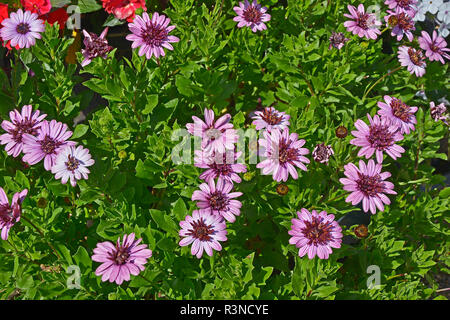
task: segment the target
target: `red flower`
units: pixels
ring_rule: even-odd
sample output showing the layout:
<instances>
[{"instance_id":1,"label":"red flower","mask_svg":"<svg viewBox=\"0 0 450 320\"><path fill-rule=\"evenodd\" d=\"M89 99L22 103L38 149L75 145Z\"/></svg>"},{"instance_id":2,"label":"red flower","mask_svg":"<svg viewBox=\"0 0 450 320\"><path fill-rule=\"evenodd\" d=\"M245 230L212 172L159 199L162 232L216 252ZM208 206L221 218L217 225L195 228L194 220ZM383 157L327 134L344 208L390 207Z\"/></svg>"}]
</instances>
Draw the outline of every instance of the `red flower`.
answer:
<instances>
[{"instance_id":1,"label":"red flower","mask_svg":"<svg viewBox=\"0 0 450 320\"><path fill-rule=\"evenodd\" d=\"M30 11L39 15L42 15L47 13L50 12L51 8L52 8L50 0L21 0L21 3L24 9L25 10Z\"/></svg>"},{"instance_id":2,"label":"red flower","mask_svg":"<svg viewBox=\"0 0 450 320\"><path fill-rule=\"evenodd\" d=\"M46 20L49 24L53 26L54 23L58 21L59 29L63 30L67 21L69 17L65 9L66 8L60 8L56 10L41 16L39 17L42 19Z\"/></svg>"},{"instance_id":3,"label":"red flower","mask_svg":"<svg viewBox=\"0 0 450 320\"><path fill-rule=\"evenodd\" d=\"M129 22L132 22L135 16L135 11L139 8L143 8L144 11L146 11L145 0L102 0L103 7L107 13L114 13L115 17L121 20L125 19Z\"/></svg>"}]
</instances>

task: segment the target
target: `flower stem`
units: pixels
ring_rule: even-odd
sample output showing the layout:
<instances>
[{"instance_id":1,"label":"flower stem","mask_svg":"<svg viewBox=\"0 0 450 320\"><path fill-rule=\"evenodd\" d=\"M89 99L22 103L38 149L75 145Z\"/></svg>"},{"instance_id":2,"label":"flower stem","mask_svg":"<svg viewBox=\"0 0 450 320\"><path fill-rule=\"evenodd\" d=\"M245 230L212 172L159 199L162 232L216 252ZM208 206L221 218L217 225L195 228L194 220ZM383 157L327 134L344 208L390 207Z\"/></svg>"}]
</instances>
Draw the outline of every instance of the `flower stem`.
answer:
<instances>
[{"instance_id":1,"label":"flower stem","mask_svg":"<svg viewBox=\"0 0 450 320\"><path fill-rule=\"evenodd\" d=\"M366 101L365 100L367 96L374 87L381 81L385 78L389 76L395 72L401 69L403 67L401 66L398 67L387 73L381 77L365 92L363 96L362 101Z\"/></svg>"},{"instance_id":2,"label":"flower stem","mask_svg":"<svg viewBox=\"0 0 450 320\"><path fill-rule=\"evenodd\" d=\"M41 236L41 237L45 239L45 235L44 234L31 220L24 216L21 217L21 218L28 222L32 227L36 229ZM51 248L58 259L61 259L61 256L59 254L50 242L46 241L50 248Z\"/></svg>"}]
</instances>

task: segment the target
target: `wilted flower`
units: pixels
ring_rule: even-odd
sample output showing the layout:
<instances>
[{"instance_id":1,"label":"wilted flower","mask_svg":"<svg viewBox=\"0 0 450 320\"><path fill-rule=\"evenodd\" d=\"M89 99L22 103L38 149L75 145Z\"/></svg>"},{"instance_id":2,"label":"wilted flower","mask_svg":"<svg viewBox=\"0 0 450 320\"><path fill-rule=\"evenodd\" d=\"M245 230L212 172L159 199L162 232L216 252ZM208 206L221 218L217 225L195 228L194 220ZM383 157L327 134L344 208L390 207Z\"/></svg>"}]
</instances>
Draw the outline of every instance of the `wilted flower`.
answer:
<instances>
[{"instance_id":1,"label":"wilted flower","mask_svg":"<svg viewBox=\"0 0 450 320\"><path fill-rule=\"evenodd\" d=\"M142 16L137 16L128 26L132 34L127 35L126 39L133 42L131 47L133 49L140 47L138 54L142 57L145 53L147 59L150 59L153 55L157 58L165 55L164 47L170 50L174 50L170 43L179 42L180 38L168 34L176 27L174 26L169 26L170 19L163 15L161 15L157 12L154 12L151 19L145 11Z\"/></svg>"},{"instance_id":2,"label":"wilted flower","mask_svg":"<svg viewBox=\"0 0 450 320\"><path fill-rule=\"evenodd\" d=\"M72 135L72 131L68 131L67 125L55 120L48 121L44 120L37 132L37 137L29 134L24 134L22 139L24 143L23 150L24 154L23 161L31 165L33 165L44 159L44 168L49 172L55 163L56 157L60 150L66 146L75 145L75 142L67 141Z\"/></svg>"},{"instance_id":3,"label":"wilted flower","mask_svg":"<svg viewBox=\"0 0 450 320\"><path fill-rule=\"evenodd\" d=\"M194 163L196 167L207 169L198 177L206 181L217 178L224 179L232 183L234 182L239 183L242 181L237 173L242 173L247 171L247 168L245 164L235 162L242 154L242 152L235 152L232 150L228 150L224 153L205 154L200 149L195 151Z\"/></svg>"},{"instance_id":4,"label":"wilted flower","mask_svg":"<svg viewBox=\"0 0 450 320\"><path fill-rule=\"evenodd\" d=\"M305 139L298 140L298 135L294 133L289 134L289 129L287 128L282 131L275 129L270 132L268 131L263 131L264 138L259 140L260 145L265 148L264 155L266 159L257 164L257 168L262 169L262 174L265 175L272 173L274 181L287 181L289 174L295 179L299 178L295 167L298 167L303 170L308 171L304 163L310 163L310 160L303 156L309 153L309 150L305 148L301 148L305 143Z\"/></svg>"},{"instance_id":5,"label":"wilted flower","mask_svg":"<svg viewBox=\"0 0 450 320\"><path fill-rule=\"evenodd\" d=\"M21 205L28 192L27 188L20 192L15 193L10 206L8 199L4 190L0 186L0 222L1 238L7 241L10 228L16 223L20 220L21 212Z\"/></svg>"},{"instance_id":6,"label":"wilted flower","mask_svg":"<svg viewBox=\"0 0 450 320\"><path fill-rule=\"evenodd\" d=\"M341 32L337 33L333 31L332 34L329 39L330 43L329 45L329 49L331 49L333 47L339 50L340 50L349 39L345 37L343 33Z\"/></svg>"},{"instance_id":7,"label":"wilted flower","mask_svg":"<svg viewBox=\"0 0 450 320\"><path fill-rule=\"evenodd\" d=\"M189 133L202 138L202 143L201 147L203 152L206 154L211 154L214 152L225 153L225 150L235 150L235 144L239 138L236 132L233 128L233 124L229 123L231 119L231 114L225 114L216 121L214 119L214 111L205 108L204 112L205 122L195 116L192 117L195 123L189 123L185 125Z\"/></svg>"},{"instance_id":8,"label":"wilted flower","mask_svg":"<svg viewBox=\"0 0 450 320\"><path fill-rule=\"evenodd\" d=\"M432 119L436 122L440 120L447 124L448 126L447 118L448 120L448 115L446 114L446 110L447 111L444 103L442 103L436 106L434 102L430 102L430 112Z\"/></svg>"},{"instance_id":9,"label":"wilted flower","mask_svg":"<svg viewBox=\"0 0 450 320\"><path fill-rule=\"evenodd\" d=\"M400 46L398 52L398 57L399 61L402 66L406 66L408 71L412 74L414 73L418 78L424 75L426 70L425 69L426 66L425 59L421 50L417 50L411 47L404 46Z\"/></svg>"},{"instance_id":10,"label":"wilted flower","mask_svg":"<svg viewBox=\"0 0 450 320\"><path fill-rule=\"evenodd\" d=\"M90 172L87 167L92 166L96 162L92 159L88 149L81 146L76 147L72 146L67 146L60 151L56 157L54 166L51 168L51 172L55 175L55 179L61 179L62 184L66 184L69 179L72 186L75 187L76 185L76 181L82 179L88 179L88 175Z\"/></svg>"},{"instance_id":11,"label":"wilted flower","mask_svg":"<svg viewBox=\"0 0 450 320\"><path fill-rule=\"evenodd\" d=\"M319 144L317 144L312 153L313 158L316 162L329 164L328 163L330 156L334 155L334 152L331 146L332 145L326 145L323 143Z\"/></svg>"},{"instance_id":12,"label":"wilted flower","mask_svg":"<svg viewBox=\"0 0 450 320\"><path fill-rule=\"evenodd\" d=\"M368 229L366 225L362 224L360 225L358 225L354 230L355 235L360 238L364 238L368 236Z\"/></svg>"},{"instance_id":13,"label":"wilted flower","mask_svg":"<svg viewBox=\"0 0 450 320\"><path fill-rule=\"evenodd\" d=\"M378 28L381 24L381 22L376 20L375 14L365 13L364 5L360 3L357 9L354 6L350 5L347 6L350 14L344 14L345 17L353 19L345 22L344 25L348 31L360 37L365 37L368 39L376 39L378 34L382 34Z\"/></svg>"},{"instance_id":14,"label":"wilted flower","mask_svg":"<svg viewBox=\"0 0 450 320\"><path fill-rule=\"evenodd\" d=\"M186 216L185 220L180 222L181 230L179 231L179 235L184 238L180 240L179 245L182 246L186 246L192 243L191 253L200 259L202 256L204 251L210 256L212 256L214 250L221 251L222 247L219 241L226 241L227 237L226 224L222 217L205 212L194 210L192 216Z\"/></svg>"},{"instance_id":15,"label":"wilted flower","mask_svg":"<svg viewBox=\"0 0 450 320\"><path fill-rule=\"evenodd\" d=\"M7 154L16 157L23 151L23 145L22 136L27 133L27 134L36 135L37 131L41 124L41 122L46 116L46 114L40 115L39 109L33 112L32 105L23 105L21 113L16 109L10 112L10 121L4 120L1 125L1 126L7 133L0 136L0 144L6 144L5 150L7 151Z\"/></svg>"},{"instance_id":16,"label":"wilted flower","mask_svg":"<svg viewBox=\"0 0 450 320\"><path fill-rule=\"evenodd\" d=\"M290 123L289 120L290 116L285 114L285 112L281 112L272 107L267 107L262 111L255 111L252 118L253 120L252 124L256 126L256 130L266 129L270 131L271 129L276 128L282 130L288 127Z\"/></svg>"},{"instance_id":17,"label":"wilted flower","mask_svg":"<svg viewBox=\"0 0 450 320\"><path fill-rule=\"evenodd\" d=\"M407 105L399 99L385 95L384 99L386 103L382 102L378 102L378 106L380 109L377 113L383 118L387 118L392 124L396 126L400 129L400 133L405 134L409 134L411 130L415 130L415 125L417 122L414 113L419 109L416 107L412 107Z\"/></svg>"},{"instance_id":18,"label":"wilted flower","mask_svg":"<svg viewBox=\"0 0 450 320\"><path fill-rule=\"evenodd\" d=\"M423 31L421 36L419 36L418 41L420 46L425 52L426 57L431 61L438 60L443 64L445 64L443 57L450 59L450 55L443 51L450 51L450 49L446 48L447 44L444 38L438 36L436 31L434 30L431 38L427 32Z\"/></svg>"},{"instance_id":19,"label":"wilted flower","mask_svg":"<svg viewBox=\"0 0 450 320\"><path fill-rule=\"evenodd\" d=\"M98 276L102 276L102 281L116 282L119 285L126 281L130 281L130 274L135 276L145 269L144 265L147 263L147 259L152 256L152 251L148 249L146 244L139 244L142 240L142 238L136 240L134 232L129 235L124 234L122 244L119 237L115 245L109 241L98 243L96 248L93 250L94 254L91 259L102 264L96 269L95 274Z\"/></svg>"},{"instance_id":20,"label":"wilted flower","mask_svg":"<svg viewBox=\"0 0 450 320\"><path fill-rule=\"evenodd\" d=\"M192 200L197 202L197 207L199 207L201 212L208 213L225 218L228 222L234 222L236 218L235 216L239 216L242 205L240 201L233 199L241 196L243 192L230 192L233 187L232 183L222 179L218 179L217 184L211 178L207 183L203 183L199 186L200 190L193 191Z\"/></svg>"},{"instance_id":21,"label":"wilted flower","mask_svg":"<svg viewBox=\"0 0 450 320\"><path fill-rule=\"evenodd\" d=\"M347 128L343 126L339 126L338 128L337 126L335 133L337 137L341 139L345 138L348 134L348 132Z\"/></svg>"},{"instance_id":22,"label":"wilted flower","mask_svg":"<svg viewBox=\"0 0 450 320\"><path fill-rule=\"evenodd\" d=\"M107 13L113 13L116 18L120 20L127 19L128 22L132 22L135 17L135 11L141 7L145 12L147 9L145 5L145 0L102 0L103 7Z\"/></svg>"},{"instance_id":23,"label":"wilted flower","mask_svg":"<svg viewBox=\"0 0 450 320\"><path fill-rule=\"evenodd\" d=\"M108 26L103 31L99 37L93 33L89 33L83 29L84 38L84 42L85 48L81 50L84 57L84 59L81 64L82 67L88 65L94 58L99 57L106 58L108 53L114 48L108 45L108 42L105 37L108 31Z\"/></svg>"},{"instance_id":24,"label":"wilted flower","mask_svg":"<svg viewBox=\"0 0 450 320\"><path fill-rule=\"evenodd\" d=\"M307 253L309 259L313 259L316 255L321 259L328 259L330 254L332 253L332 248L340 248L342 240L342 230L338 223L334 219L334 215L332 214L328 215L326 211L318 213L313 209L311 213L303 207L300 212L297 212L298 219L291 219L292 224L291 229L287 232L292 236L289 240L289 243L295 245L300 249L298 254L301 258Z\"/></svg>"},{"instance_id":25,"label":"wilted flower","mask_svg":"<svg viewBox=\"0 0 450 320\"><path fill-rule=\"evenodd\" d=\"M403 135L398 130L398 126L391 124L389 120L385 118L380 119L378 115L376 115L372 118L369 114L367 114L370 124L369 126L363 121L359 119L355 122L355 126L359 131L351 131L352 135L356 137L350 141L351 144L362 147L358 153L358 156L365 156L368 160L375 152L377 160L380 164L383 160L383 152L385 152L395 160L397 157L401 157L401 153L406 151L401 147L394 143L403 139Z\"/></svg>"},{"instance_id":26,"label":"wilted flower","mask_svg":"<svg viewBox=\"0 0 450 320\"><path fill-rule=\"evenodd\" d=\"M52 8L51 1L49 0L21 0L21 3L24 10L29 11L33 13L35 13L39 15L43 15L49 12L50 12L51 8Z\"/></svg>"},{"instance_id":27,"label":"wilted flower","mask_svg":"<svg viewBox=\"0 0 450 320\"><path fill-rule=\"evenodd\" d=\"M25 11L25 13L20 9L16 12L11 13L10 17L2 21L3 28L0 29L0 37L5 41L10 40L11 47L19 46L19 48L28 48L34 45L36 40L34 39L41 39L40 33L45 30L45 26L42 20L38 19L38 15L29 11Z\"/></svg>"},{"instance_id":28,"label":"wilted flower","mask_svg":"<svg viewBox=\"0 0 450 320\"><path fill-rule=\"evenodd\" d=\"M384 18L388 27L392 27L391 35L397 37L397 41L400 41L405 34L409 41L412 41L414 37L411 31L415 30L414 23L413 19L405 12L398 8L396 11L397 12L387 11L389 15L385 16Z\"/></svg>"},{"instance_id":29,"label":"wilted flower","mask_svg":"<svg viewBox=\"0 0 450 320\"><path fill-rule=\"evenodd\" d=\"M260 5L254 0L252 4L247 0L243 2L239 2L239 6L235 6L233 9L238 16L237 16L232 19L238 23L237 27L241 28L242 27L247 26L251 28L253 32L261 31L267 29L265 22L270 21L271 17L267 12L267 8Z\"/></svg>"},{"instance_id":30,"label":"wilted flower","mask_svg":"<svg viewBox=\"0 0 450 320\"><path fill-rule=\"evenodd\" d=\"M276 186L276 190L278 194L283 196L287 194L289 191L289 187L287 185L283 184L279 184Z\"/></svg>"},{"instance_id":31,"label":"wilted flower","mask_svg":"<svg viewBox=\"0 0 450 320\"><path fill-rule=\"evenodd\" d=\"M352 162L344 166L344 173L347 178L341 178L340 181L343 185L343 189L352 193L344 200L355 205L362 201L364 213L370 210L372 214L376 214L376 207L381 211L384 211L384 207L383 203L389 205L391 200L384 194L398 194L393 190L394 186L391 182L383 181L392 175L388 172L381 172L382 166L380 163L376 163L372 160L369 160L367 166L364 161L360 160L358 169Z\"/></svg>"}]
</instances>

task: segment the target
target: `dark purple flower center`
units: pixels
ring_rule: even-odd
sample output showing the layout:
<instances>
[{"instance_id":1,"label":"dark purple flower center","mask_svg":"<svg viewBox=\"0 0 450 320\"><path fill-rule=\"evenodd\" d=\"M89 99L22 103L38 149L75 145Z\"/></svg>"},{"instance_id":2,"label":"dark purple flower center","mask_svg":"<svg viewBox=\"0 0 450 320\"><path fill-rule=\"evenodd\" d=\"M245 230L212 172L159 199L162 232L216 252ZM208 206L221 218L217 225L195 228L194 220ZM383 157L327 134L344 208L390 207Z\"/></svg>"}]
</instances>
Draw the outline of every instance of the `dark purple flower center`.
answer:
<instances>
[{"instance_id":1,"label":"dark purple flower center","mask_svg":"<svg viewBox=\"0 0 450 320\"><path fill-rule=\"evenodd\" d=\"M359 178L356 182L359 190L361 192L366 196L368 196L372 197L384 192L384 184L379 174L377 174L373 176L366 175L361 173L358 173Z\"/></svg>"},{"instance_id":2,"label":"dark purple flower center","mask_svg":"<svg viewBox=\"0 0 450 320\"><path fill-rule=\"evenodd\" d=\"M9 133L12 135L14 141L18 143L21 143L23 134L27 133L32 135L36 135L37 131L36 128L33 128L36 123L35 121L32 121L26 117L20 122L16 122L14 123L15 127L15 129Z\"/></svg>"},{"instance_id":3,"label":"dark purple flower center","mask_svg":"<svg viewBox=\"0 0 450 320\"><path fill-rule=\"evenodd\" d=\"M324 223L322 218L313 216L312 222L305 220L303 221L305 226L302 230L305 237L309 240L308 245L324 245L328 243L333 238L331 232L333 228L333 223L329 222Z\"/></svg>"},{"instance_id":4,"label":"dark purple flower center","mask_svg":"<svg viewBox=\"0 0 450 320\"><path fill-rule=\"evenodd\" d=\"M201 241L211 241L212 239L210 235L214 233L215 232L212 226L213 225L206 225L203 218L202 219L195 221L191 223L192 229L187 230L190 232L187 235L195 238L200 240Z\"/></svg>"},{"instance_id":5,"label":"dark purple flower center","mask_svg":"<svg viewBox=\"0 0 450 320\"><path fill-rule=\"evenodd\" d=\"M66 164L67 169L73 172L74 171L79 167L80 163L76 158L71 156L72 155L68 155L68 161L64 164Z\"/></svg>"},{"instance_id":6,"label":"dark purple flower center","mask_svg":"<svg viewBox=\"0 0 450 320\"><path fill-rule=\"evenodd\" d=\"M397 0L397 4L402 8L409 8L412 3L412 1L410 0Z\"/></svg>"},{"instance_id":7,"label":"dark purple flower center","mask_svg":"<svg viewBox=\"0 0 450 320\"><path fill-rule=\"evenodd\" d=\"M281 164L283 164L287 162L294 161L298 159L298 151L295 149L290 147L290 144L287 144L284 140L280 142L279 149L279 154L278 159Z\"/></svg>"},{"instance_id":8,"label":"dark purple flower center","mask_svg":"<svg viewBox=\"0 0 450 320\"><path fill-rule=\"evenodd\" d=\"M412 114L410 110L410 107L401 101L401 100L393 98L390 105L392 109L392 112L394 116L400 119L404 122L408 122Z\"/></svg>"},{"instance_id":9,"label":"dark purple flower center","mask_svg":"<svg viewBox=\"0 0 450 320\"><path fill-rule=\"evenodd\" d=\"M367 138L372 147L376 148L378 150L384 150L393 145L394 141L394 133L389 132L389 126L385 125L378 125L372 124L370 127L369 136L368 134Z\"/></svg>"},{"instance_id":10,"label":"dark purple flower center","mask_svg":"<svg viewBox=\"0 0 450 320\"><path fill-rule=\"evenodd\" d=\"M407 31L413 28L414 24L412 20L408 15L403 12L402 12L397 15L392 15L388 18L388 22L392 27L397 26L402 29L402 30Z\"/></svg>"},{"instance_id":11,"label":"dark purple flower center","mask_svg":"<svg viewBox=\"0 0 450 320\"><path fill-rule=\"evenodd\" d=\"M86 48L85 47L84 55L91 59L92 59L99 56L102 57L106 57L107 53L111 51L113 49L112 47L108 45L108 41L105 39L100 37L93 33L90 33L91 38L86 38L84 43Z\"/></svg>"},{"instance_id":12,"label":"dark purple flower center","mask_svg":"<svg viewBox=\"0 0 450 320\"><path fill-rule=\"evenodd\" d=\"M332 150L330 146L328 146L323 143L317 145L313 153L313 157L315 161L320 162L328 162L329 158L332 154Z\"/></svg>"},{"instance_id":13,"label":"dark purple flower center","mask_svg":"<svg viewBox=\"0 0 450 320\"><path fill-rule=\"evenodd\" d=\"M275 125L279 124L282 120L282 116L277 114L278 113L273 110L272 110L269 108L265 108L261 116L263 120L267 123L271 125Z\"/></svg>"},{"instance_id":14,"label":"dark purple flower center","mask_svg":"<svg viewBox=\"0 0 450 320\"><path fill-rule=\"evenodd\" d=\"M346 39L343 33L340 32L338 33L333 32L329 40L332 45L332 46L337 48L340 44L344 44L346 41Z\"/></svg>"},{"instance_id":15,"label":"dark purple flower center","mask_svg":"<svg viewBox=\"0 0 450 320\"><path fill-rule=\"evenodd\" d=\"M221 192L219 191L215 191L217 192L212 193L209 199L210 204L213 209L219 211L225 210L229 202L229 200L227 196Z\"/></svg>"},{"instance_id":16,"label":"dark purple flower center","mask_svg":"<svg viewBox=\"0 0 450 320\"><path fill-rule=\"evenodd\" d=\"M414 48L409 48L408 50L408 54L412 63L418 66L422 66L424 62L425 57L424 59L422 52L418 50L412 49Z\"/></svg>"},{"instance_id":17,"label":"dark purple flower center","mask_svg":"<svg viewBox=\"0 0 450 320\"><path fill-rule=\"evenodd\" d=\"M1 205L0 206L0 224L1 222L5 223L9 223L12 219L12 213L13 211L9 204L3 204Z\"/></svg>"},{"instance_id":18,"label":"dark purple flower center","mask_svg":"<svg viewBox=\"0 0 450 320\"><path fill-rule=\"evenodd\" d=\"M47 154L51 154L55 153L55 151L62 143L55 140L47 135L46 135L44 139L41 141L40 142L42 151Z\"/></svg>"},{"instance_id":19,"label":"dark purple flower center","mask_svg":"<svg viewBox=\"0 0 450 320\"><path fill-rule=\"evenodd\" d=\"M155 46L159 47L166 39L168 34L167 29L158 24L154 24L150 21L151 22L147 22L146 27L145 29L142 29L142 33L141 35L144 41L147 45Z\"/></svg>"},{"instance_id":20,"label":"dark purple flower center","mask_svg":"<svg viewBox=\"0 0 450 320\"><path fill-rule=\"evenodd\" d=\"M21 23L17 25L16 30L19 34L25 35L26 34L30 31L30 27L29 24L25 23Z\"/></svg>"},{"instance_id":21,"label":"dark purple flower center","mask_svg":"<svg viewBox=\"0 0 450 320\"><path fill-rule=\"evenodd\" d=\"M221 135L222 134L221 131L215 128L211 128L207 130L206 130L205 134L209 139L210 140L214 141L214 140L219 138Z\"/></svg>"},{"instance_id":22,"label":"dark purple flower center","mask_svg":"<svg viewBox=\"0 0 450 320\"><path fill-rule=\"evenodd\" d=\"M127 263L129 256L130 258L129 247L121 246L117 246L116 244L116 250L114 253L113 258L114 262L118 265L122 265L126 263Z\"/></svg>"},{"instance_id":23,"label":"dark purple flower center","mask_svg":"<svg viewBox=\"0 0 450 320\"><path fill-rule=\"evenodd\" d=\"M256 23L254 24L259 23L261 22L261 18L263 14L261 11L252 5L245 9L243 13L244 18L247 22Z\"/></svg>"},{"instance_id":24,"label":"dark purple flower center","mask_svg":"<svg viewBox=\"0 0 450 320\"><path fill-rule=\"evenodd\" d=\"M356 22L358 26L364 30L366 30L372 27L374 20L372 15L367 13L362 13L358 11L357 14Z\"/></svg>"}]
</instances>

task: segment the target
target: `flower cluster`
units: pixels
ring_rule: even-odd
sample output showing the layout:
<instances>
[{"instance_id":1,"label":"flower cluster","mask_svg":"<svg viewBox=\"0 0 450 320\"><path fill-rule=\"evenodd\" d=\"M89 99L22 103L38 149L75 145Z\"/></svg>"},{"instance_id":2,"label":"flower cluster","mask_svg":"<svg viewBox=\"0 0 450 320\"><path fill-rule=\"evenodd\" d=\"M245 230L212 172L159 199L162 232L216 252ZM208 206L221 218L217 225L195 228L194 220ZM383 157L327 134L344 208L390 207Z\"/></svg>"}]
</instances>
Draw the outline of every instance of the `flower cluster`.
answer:
<instances>
[{"instance_id":1,"label":"flower cluster","mask_svg":"<svg viewBox=\"0 0 450 320\"><path fill-rule=\"evenodd\" d=\"M81 146L75 147L76 143L68 140L72 135L66 124L53 120L49 121L45 120L46 114L40 114L39 110L33 111L32 105L24 105L20 113L17 109L10 112L10 121L6 120L2 122L1 126L7 133L0 136L0 144L5 145L5 149L8 155L16 157L23 153L23 161L31 165L36 164L43 160L45 170L50 171L55 174L56 180L61 178L64 185L70 179L71 185L75 186L77 180L88 178L88 167L94 164L88 149L86 149Z\"/></svg>"}]
</instances>

